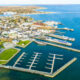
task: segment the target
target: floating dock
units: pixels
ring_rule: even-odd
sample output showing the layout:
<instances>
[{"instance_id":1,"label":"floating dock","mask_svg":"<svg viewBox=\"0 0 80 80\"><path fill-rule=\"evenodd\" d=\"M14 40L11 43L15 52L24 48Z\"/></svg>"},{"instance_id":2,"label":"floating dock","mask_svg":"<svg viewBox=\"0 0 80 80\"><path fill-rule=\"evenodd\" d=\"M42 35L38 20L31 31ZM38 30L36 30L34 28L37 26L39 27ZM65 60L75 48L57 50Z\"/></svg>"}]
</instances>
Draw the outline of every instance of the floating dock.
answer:
<instances>
[{"instance_id":1,"label":"floating dock","mask_svg":"<svg viewBox=\"0 0 80 80\"><path fill-rule=\"evenodd\" d=\"M46 72L36 70L32 70L23 68L11 66L4 65L0 65L0 68L2 68L14 70L25 72L28 72L41 75L48 77L51 77L52 78L56 76L57 75L66 68L78 59L76 58L74 58L71 60L59 69L55 72L53 74Z\"/></svg>"},{"instance_id":2,"label":"floating dock","mask_svg":"<svg viewBox=\"0 0 80 80\"><path fill-rule=\"evenodd\" d=\"M35 62L39 54L40 53L36 53L34 57L32 57L33 59L30 66L29 65L29 70L32 70L30 69L34 66L32 65L36 63Z\"/></svg>"},{"instance_id":3,"label":"floating dock","mask_svg":"<svg viewBox=\"0 0 80 80\"><path fill-rule=\"evenodd\" d=\"M49 76L53 78L54 77L59 74L59 73L65 69L70 65L78 59L76 58L74 58L68 62L63 66L51 75Z\"/></svg>"},{"instance_id":4,"label":"floating dock","mask_svg":"<svg viewBox=\"0 0 80 80\"><path fill-rule=\"evenodd\" d=\"M53 34L48 34L47 36L53 37L65 40L74 41L75 41L75 38L70 38L66 36L62 36Z\"/></svg>"},{"instance_id":5,"label":"floating dock","mask_svg":"<svg viewBox=\"0 0 80 80\"><path fill-rule=\"evenodd\" d=\"M55 54L51 54L50 52L50 56L47 57L51 58L47 60L50 62L52 62L52 65L51 63L47 63L47 65L51 65L51 68L47 67L44 67L51 70L50 74L53 74L54 70L53 72L54 68L55 59L62 60L64 59L62 58L57 58L57 56L62 56L64 55ZM51 59L53 60L50 60Z\"/></svg>"},{"instance_id":6,"label":"floating dock","mask_svg":"<svg viewBox=\"0 0 80 80\"><path fill-rule=\"evenodd\" d=\"M14 64L13 66L15 66L18 62L23 56L25 53L24 51Z\"/></svg>"}]
</instances>

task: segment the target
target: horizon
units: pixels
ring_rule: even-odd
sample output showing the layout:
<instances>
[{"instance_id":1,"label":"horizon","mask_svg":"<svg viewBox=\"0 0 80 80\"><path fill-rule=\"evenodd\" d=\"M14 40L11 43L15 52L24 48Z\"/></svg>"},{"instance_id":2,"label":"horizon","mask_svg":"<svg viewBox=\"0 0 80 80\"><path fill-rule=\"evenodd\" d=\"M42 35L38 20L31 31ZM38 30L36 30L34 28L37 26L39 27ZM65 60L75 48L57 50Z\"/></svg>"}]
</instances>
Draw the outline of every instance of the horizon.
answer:
<instances>
[{"instance_id":1,"label":"horizon","mask_svg":"<svg viewBox=\"0 0 80 80\"><path fill-rule=\"evenodd\" d=\"M46 5L80 5L80 4L0 4L0 6L31 6L29 5L33 6Z\"/></svg>"},{"instance_id":2,"label":"horizon","mask_svg":"<svg viewBox=\"0 0 80 80\"><path fill-rule=\"evenodd\" d=\"M29 5L38 5L42 4L45 5L43 4L48 5L48 4L53 5L59 4L63 5L66 4L64 5L69 4L80 4L80 1L78 0L43 0L45 1L41 0L26 0L28 1L24 0L20 1L22 0L11 0L13 1L9 0L2 0L1 2L0 0L0 5L14 5L12 4L17 5L22 5L20 4Z\"/></svg>"}]
</instances>

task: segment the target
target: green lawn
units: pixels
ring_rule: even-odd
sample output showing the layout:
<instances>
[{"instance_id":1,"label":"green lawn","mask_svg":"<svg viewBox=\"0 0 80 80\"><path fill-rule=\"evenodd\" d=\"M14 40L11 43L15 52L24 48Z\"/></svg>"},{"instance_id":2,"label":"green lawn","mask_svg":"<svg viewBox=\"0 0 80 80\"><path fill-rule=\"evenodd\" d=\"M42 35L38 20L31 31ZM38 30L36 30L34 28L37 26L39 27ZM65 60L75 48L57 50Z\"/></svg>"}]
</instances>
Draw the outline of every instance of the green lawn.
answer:
<instances>
[{"instance_id":1,"label":"green lawn","mask_svg":"<svg viewBox=\"0 0 80 80\"><path fill-rule=\"evenodd\" d=\"M21 41L18 43L17 44L21 46L24 46L28 44L29 43L31 42L28 40L26 41Z\"/></svg>"},{"instance_id":2,"label":"green lawn","mask_svg":"<svg viewBox=\"0 0 80 80\"><path fill-rule=\"evenodd\" d=\"M0 64L6 64L8 62L6 61L0 61Z\"/></svg>"},{"instance_id":3,"label":"green lawn","mask_svg":"<svg viewBox=\"0 0 80 80\"><path fill-rule=\"evenodd\" d=\"M11 49L13 48L9 49L8 49L4 51L1 53L0 54L0 60L8 60L15 55L18 51L17 49ZM0 61L0 64L4 63L3 64L7 62L8 61Z\"/></svg>"}]
</instances>

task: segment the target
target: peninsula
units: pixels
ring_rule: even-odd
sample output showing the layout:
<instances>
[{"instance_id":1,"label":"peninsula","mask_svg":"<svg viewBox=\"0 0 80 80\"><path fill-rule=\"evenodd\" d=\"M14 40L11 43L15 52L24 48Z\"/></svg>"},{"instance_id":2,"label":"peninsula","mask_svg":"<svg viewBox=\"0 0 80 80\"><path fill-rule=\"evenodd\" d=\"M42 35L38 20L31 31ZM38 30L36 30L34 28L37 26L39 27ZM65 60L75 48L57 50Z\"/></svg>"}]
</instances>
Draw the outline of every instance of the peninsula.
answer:
<instances>
[{"instance_id":1,"label":"peninsula","mask_svg":"<svg viewBox=\"0 0 80 80\"><path fill-rule=\"evenodd\" d=\"M56 12L47 12L41 11L37 11L37 9L45 9L47 8L36 6L0 6L0 14L8 14L6 13L10 14L8 13L15 14L43 14L54 13Z\"/></svg>"}]
</instances>

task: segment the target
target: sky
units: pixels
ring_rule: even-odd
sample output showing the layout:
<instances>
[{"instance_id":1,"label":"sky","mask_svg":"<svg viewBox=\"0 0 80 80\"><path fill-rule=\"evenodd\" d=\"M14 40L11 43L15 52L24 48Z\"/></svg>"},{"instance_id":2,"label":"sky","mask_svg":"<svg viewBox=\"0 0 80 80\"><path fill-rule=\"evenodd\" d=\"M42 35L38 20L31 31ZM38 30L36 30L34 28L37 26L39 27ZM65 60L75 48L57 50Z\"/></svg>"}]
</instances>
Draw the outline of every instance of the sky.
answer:
<instances>
[{"instance_id":1,"label":"sky","mask_svg":"<svg viewBox=\"0 0 80 80\"><path fill-rule=\"evenodd\" d=\"M0 0L0 5L7 4L5 5L10 4L80 4L80 0Z\"/></svg>"}]
</instances>

